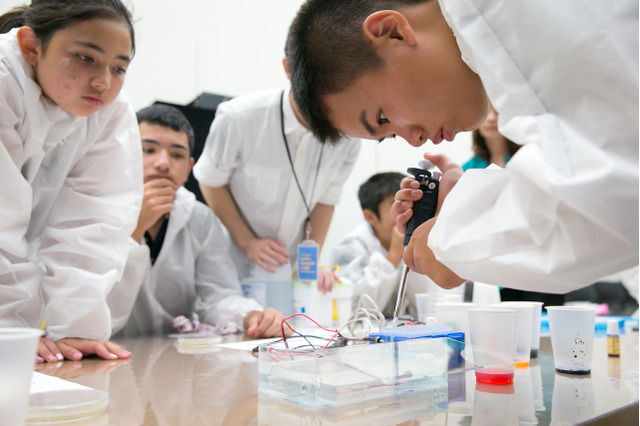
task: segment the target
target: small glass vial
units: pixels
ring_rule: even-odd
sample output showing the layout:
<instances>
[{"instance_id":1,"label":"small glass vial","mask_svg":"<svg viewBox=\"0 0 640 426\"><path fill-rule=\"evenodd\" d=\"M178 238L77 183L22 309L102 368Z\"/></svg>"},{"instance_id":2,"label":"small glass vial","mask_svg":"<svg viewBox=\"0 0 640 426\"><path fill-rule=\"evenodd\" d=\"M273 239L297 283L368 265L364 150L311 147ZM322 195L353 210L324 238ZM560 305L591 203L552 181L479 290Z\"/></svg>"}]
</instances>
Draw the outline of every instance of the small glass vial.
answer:
<instances>
[{"instance_id":1,"label":"small glass vial","mask_svg":"<svg viewBox=\"0 0 640 426\"><path fill-rule=\"evenodd\" d=\"M619 328L618 321L611 319L607 321L607 347L608 355L616 357L620 356L620 343Z\"/></svg>"}]
</instances>

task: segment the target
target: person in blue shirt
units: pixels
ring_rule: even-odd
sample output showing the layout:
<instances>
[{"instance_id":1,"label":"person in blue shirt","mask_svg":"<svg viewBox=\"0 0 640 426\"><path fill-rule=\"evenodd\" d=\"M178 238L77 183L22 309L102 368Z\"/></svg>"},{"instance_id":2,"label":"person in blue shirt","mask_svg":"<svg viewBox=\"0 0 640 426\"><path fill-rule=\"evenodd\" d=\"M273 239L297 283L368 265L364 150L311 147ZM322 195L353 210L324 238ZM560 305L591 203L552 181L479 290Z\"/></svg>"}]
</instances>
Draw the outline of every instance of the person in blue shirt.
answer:
<instances>
[{"instance_id":1,"label":"person in blue shirt","mask_svg":"<svg viewBox=\"0 0 640 426\"><path fill-rule=\"evenodd\" d=\"M501 134L498 129L498 115L494 108L490 105L488 114L482 125L477 129L473 131L472 138L472 148L475 155L462 165L463 170L472 169L484 169L490 164L494 163L499 166L504 168L507 163L521 146L510 140Z\"/></svg>"}]
</instances>

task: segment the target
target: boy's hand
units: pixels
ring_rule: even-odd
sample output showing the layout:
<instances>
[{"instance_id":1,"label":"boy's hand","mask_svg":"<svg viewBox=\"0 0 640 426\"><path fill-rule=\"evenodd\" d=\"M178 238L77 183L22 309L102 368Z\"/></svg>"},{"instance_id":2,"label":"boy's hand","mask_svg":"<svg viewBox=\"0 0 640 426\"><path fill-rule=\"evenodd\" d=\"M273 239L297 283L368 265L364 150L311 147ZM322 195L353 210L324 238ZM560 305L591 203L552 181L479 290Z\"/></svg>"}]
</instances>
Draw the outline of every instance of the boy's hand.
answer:
<instances>
[{"instance_id":1,"label":"boy's hand","mask_svg":"<svg viewBox=\"0 0 640 426\"><path fill-rule=\"evenodd\" d=\"M163 178L152 179L144 183L144 191L142 205L137 225L131 237L140 243L145 232L149 229L164 215L168 213L172 210L172 204L176 197L176 192L178 188L171 180Z\"/></svg>"},{"instance_id":2,"label":"boy's hand","mask_svg":"<svg viewBox=\"0 0 640 426\"><path fill-rule=\"evenodd\" d=\"M281 335L281 323L284 317L282 313L272 308L267 308L263 311L251 311L245 316L244 323L244 327L248 335L255 337L276 337ZM285 324L284 329L287 336L292 333L291 329Z\"/></svg>"},{"instance_id":3,"label":"boy's hand","mask_svg":"<svg viewBox=\"0 0 640 426\"><path fill-rule=\"evenodd\" d=\"M441 287L448 289L459 286L465 281L441 263L436 260L433 253L427 244L429 233L434 225L441 207L446 197L463 174L462 168L456 163L444 154L424 154L424 158L431 161L442 173L439 186L438 203L436 210L436 216L415 229L404 253L403 259L406 265L415 272L426 274ZM401 183L401 189L396 193L391 210L392 217L396 218L396 224L399 231L404 233L406 229L406 224L413 214L412 209L413 203L422 197L422 193L419 189L419 183L412 178L405 178Z\"/></svg>"},{"instance_id":4,"label":"boy's hand","mask_svg":"<svg viewBox=\"0 0 640 426\"><path fill-rule=\"evenodd\" d=\"M436 212L436 216L439 212L440 208L443 204L446 197L464 173L460 165L444 154L434 154L424 153L424 158L431 161L442 173L439 183L438 194L438 202Z\"/></svg>"},{"instance_id":5,"label":"boy's hand","mask_svg":"<svg viewBox=\"0 0 640 426\"><path fill-rule=\"evenodd\" d=\"M275 268L284 265L289 262L289 254L284 243L274 239L263 239L255 238L247 246L246 254L250 261L254 262L267 271L271 273L275 273Z\"/></svg>"},{"instance_id":6,"label":"boy's hand","mask_svg":"<svg viewBox=\"0 0 640 426\"><path fill-rule=\"evenodd\" d=\"M56 344L61 353L66 359L73 360L80 360L83 356L92 355L96 355L104 359L125 359L130 358L131 353L123 349L119 346L109 341L93 340L77 338L64 338L57 341Z\"/></svg>"},{"instance_id":7,"label":"boy's hand","mask_svg":"<svg viewBox=\"0 0 640 426\"><path fill-rule=\"evenodd\" d=\"M414 202L422 198L422 191L419 190L420 184L413 178L407 177L402 180L401 184L401 188L394 196L394 202L391 208L391 215L396 220L396 224L399 231L404 235L406 228L406 224L413 214L412 210ZM436 211L437 215L446 197L451 190L463 174L462 168L450 158L443 154L431 154L425 153L424 158L431 161L441 172L442 176L440 180L438 192L438 201Z\"/></svg>"},{"instance_id":8,"label":"boy's hand","mask_svg":"<svg viewBox=\"0 0 640 426\"><path fill-rule=\"evenodd\" d=\"M419 273L428 275L437 285L445 289L449 289L457 287L466 281L461 278L443 264L437 261L433 253L426 243L431 229L435 223L435 219L430 219L415 229L404 253L403 259L406 265L412 270Z\"/></svg>"},{"instance_id":9,"label":"boy's hand","mask_svg":"<svg viewBox=\"0 0 640 426\"><path fill-rule=\"evenodd\" d=\"M399 265L403 255L404 247L403 245L404 235L399 232L395 226L391 229L391 236L390 240L389 249L386 257L388 261L396 267Z\"/></svg>"},{"instance_id":10,"label":"boy's hand","mask_svg":"<svg viewBox=\"0 0 640 426\"><path fill-rule=\"evenodd\" d=\"M333 288L334 280L339 280L332 270L321 268L318 269L317 286L318 290L323 294L330 293Z\"/></svg>"},{"instance_id":11,"label":"boy's hand","mask_svg":"<svg viewBox=\"0 0 640 426\"><path fill-rule=\"evenodd\" d=\"M392 217L396 220L396 225L398 232L403 236L405 232L407 223L413 214L413 203L421 199L423 194L419 188L421 184L413 178L407 177L401 181L400 189L396 192L390 212Z\"/></svg>"}]
</instances>

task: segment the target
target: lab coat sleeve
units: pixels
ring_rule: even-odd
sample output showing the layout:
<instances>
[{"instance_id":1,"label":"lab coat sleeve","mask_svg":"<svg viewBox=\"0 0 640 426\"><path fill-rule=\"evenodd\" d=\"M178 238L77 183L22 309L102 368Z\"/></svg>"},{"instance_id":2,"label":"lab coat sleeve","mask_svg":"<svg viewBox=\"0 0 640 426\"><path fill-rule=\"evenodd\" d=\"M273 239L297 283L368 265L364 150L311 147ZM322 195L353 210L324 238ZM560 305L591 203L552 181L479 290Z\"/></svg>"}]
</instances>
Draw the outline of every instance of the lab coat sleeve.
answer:
<instances>
[{"instance_id":1,"label":"lab coat sleeve","mask_svg":"<svg viewBox=\"0 0 640 426\"><path fill-rule=\"evenodd\" d=\"M336 245L332 251L333 263L340 266L340 275L344 275L354 283L353 302L355 307L362 294L366 294L373 299L380 310L384 309L397 287L399 276L399 270L387 260L384 254L378 251L371 251L367 249L362 241L356 238L345 237L345 239Z\"/></svg>"},{"instance_id":2,"label":"lab coat sleeve","mask_svg":"<svg viewBox=\"0 0 640 426\"><path fill-rule=\"evenodd\" d=\"M242 132L238 127L239 121L234 110L227 102L222 102L216 112L216 116L212 124L201 155L193 168L194 177L202 184L212 187L218 187L225 186L228 182L231 174L241 161L240 154L242 147Z\"/></svg>"},{"instance_id":3,"label":"lab coat sleeve","mask_svg":"<svg viewBox=\"0 0 640 426\"><path fill-rule=\"evenodd\" d=\"M342 159L344 161L336 168L332 168L328 177L331 182L320 198L319 202L324 204L335 205L339 203L343 187L351 172L358 158L362 142L360 139L348 138L336 147L326 146L325 149L339 149L344 150Z\"/></svg>"},{"instance_id":4,"label":"lab coat sleeve","mask_svg":"<svg viewBox=\"0 0 640 426\"><path fill-rule=\"evenodd\" d=\"M0 125L0 180L3 188L0 192L0 284L0 326L34 326L29 314L40 310L37 294L39 287L28 284L39 281L42 272L27 259L29 249L25 236L29 224L32 205L32 193L30 185L20 172L25 160L24 144L17 130L24 118L21 112L26 108L23 104L24 94L16 81L3 63L0 63ZM30 307L26 306L31 303L38 304Z\"/></svg>"},{"instance_id":5,"label":"lab coat sleeve","mask_svg":"<svg viewBox=\"0 0 640 426\"><path fill-rule=\"evenodd\" d=\"M213 325L235 325L239 330L243 329L244 316L252 310L262 311L263 307L254 300L243 297L237 270L229 254L228 242L223 234L222 226L217 218L213 216L210 209L199 209L207 218L204 223L210 224L208 235L199 252L196 262L196 270L195 274L196 292L195 310L202 322Z\"/></svg>"},{"instance_id":6,"label":"lab coat sleeve","mask_svg":"<svg viewBox=\"0 0 640 426\"><path fill-rule=\"evenodd\" d=\"M446 198L429 238L429 245L438 259L463 278L512 288L549 293L564 293L594 282L604 276L637 264L638 177L613 163L606 164L606 156L601 157L604 164L590 172L580 173L569 177L561 176L548 165L537 146L531 144L523 147L513 158L506 169L492 168L467 171Z\"/></svg>"},{"instance_id":7,"label":"lab coat sleeve","mask_svg":"<svg viewBox=\"0 0 640 426\"><path fill-rule=\"evenodd\" d=\"M110 110L111 117L102 117L102 133L98 135L97 141L77 162L68 175L52 209L40 239L41 245L37 254L46 271L42 281L42 292L45 305L45 320L46 336L54 340L69 337L106 340L110 338L111 326L110 313L106 302L107 294L122 274L128 252L128 241L137 221L142 197L142 171L140 139L135 115L129 102L122 100Z\"/></svg>"},{"instance_id":8,"label":"lab coat sleeve","mask_svg":"<svg viewBox=\"0 0 640 426\"><path fill-rule=\"evenodd\" d=\"M107 302L111 314L112 336L126 325L143 282L150 266L150 260L149 249L146 244L140 244L132 238L129 238L128 246L129 250L125 267L121 279L117 281L107 296Z\"/></svg>"},{"instance_id":9,"label":"lab coat sleeve","mask_svg":"<svg viewBox=\"0 0 640 426\"><path fill-rule=\"evenodd\" d=\"M592 283L603 277L638 264L638 1L620 0L612 3L539 1L533 2L513 2L506 0L439 0L444 15L457 38L462 57L480 77L493 105L499 113L499 127L502 134L523 145L504 169L468 170L445 199L427 243L438 259L463 278L512 288L551 293L564 293Z\"/></svg>"}]
</instances>

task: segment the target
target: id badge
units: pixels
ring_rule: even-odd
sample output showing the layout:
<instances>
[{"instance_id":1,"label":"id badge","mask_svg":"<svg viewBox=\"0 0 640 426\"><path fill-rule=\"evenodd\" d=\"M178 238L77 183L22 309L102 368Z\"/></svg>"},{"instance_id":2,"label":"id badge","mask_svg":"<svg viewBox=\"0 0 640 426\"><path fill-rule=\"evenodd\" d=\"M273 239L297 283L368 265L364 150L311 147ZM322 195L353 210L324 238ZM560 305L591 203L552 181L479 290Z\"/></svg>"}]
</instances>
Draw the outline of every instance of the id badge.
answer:
<instances>
[{"instance_id":1,"label":"id badge","mask_svg":"<svg viewBox=\"0 0 640 426\"><path fill-rule=\"evenodd\" d=\"M316 281L318 276L318 254L319 248L316 242L312 240L305 240L298 245L298 254L297 258L298 268L298 279L302 281Z\"/></svg>"}]
</instances>

